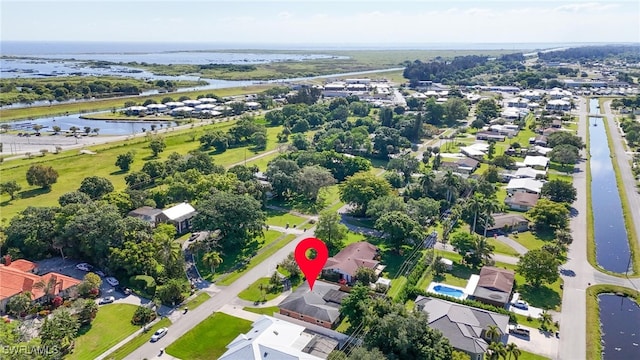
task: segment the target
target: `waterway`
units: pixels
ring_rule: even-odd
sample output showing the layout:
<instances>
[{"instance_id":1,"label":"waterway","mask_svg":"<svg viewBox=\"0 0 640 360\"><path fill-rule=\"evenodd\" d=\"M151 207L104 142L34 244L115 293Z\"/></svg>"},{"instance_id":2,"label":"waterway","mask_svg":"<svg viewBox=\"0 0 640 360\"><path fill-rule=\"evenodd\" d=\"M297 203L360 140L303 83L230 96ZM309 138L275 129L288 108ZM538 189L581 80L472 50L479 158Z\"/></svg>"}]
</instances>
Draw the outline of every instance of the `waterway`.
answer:
<instances>
[{"instance_id":1,"label":"waterway","mask_svg":"<svg viewBox=\"0 0 640 360\"><path fill-rule=\"evenodd\" d=\"M605 269L613 272L624 273L629 269L630 252L621 203L614 170L604 122L602 118L594 117L589 117L589 149L591 157L590 161L592 206L594 221L594 233L596 248L596 262ZM590 99L590 113L599 114L598 99Z\"/></svg>"},{"instance_id":2,"label":"waterway","mask_svg":"<svg viewBox=\"0 0 640 360\"><path fill-rule=\"evenodd\" d=\"M629 298L618 296L611 294L602 294L598 296L602 337L601 341L603 345L602 360L617 360L640 359L640 306Z\"/></svg>"}]
</instances>

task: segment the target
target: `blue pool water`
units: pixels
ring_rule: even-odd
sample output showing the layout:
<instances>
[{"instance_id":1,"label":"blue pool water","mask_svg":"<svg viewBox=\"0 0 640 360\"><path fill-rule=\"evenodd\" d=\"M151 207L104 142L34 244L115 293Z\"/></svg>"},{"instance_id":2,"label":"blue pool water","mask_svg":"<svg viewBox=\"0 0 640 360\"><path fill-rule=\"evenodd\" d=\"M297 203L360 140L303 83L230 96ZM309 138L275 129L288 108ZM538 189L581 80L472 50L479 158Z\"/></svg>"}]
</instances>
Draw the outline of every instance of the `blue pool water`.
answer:
<instances>
[{"instance_id":1,"label":"blue pool water","mask_svg":"<svg viewBox=\"0 0 640 360\"><path fill-rule=\"evenodd\" d=\"M433 291L439 294L454 297L460 299L464 298L464 292L458 289L456 289L441 285L437 285L433 287Z\"/></svg>"}]
</instances>

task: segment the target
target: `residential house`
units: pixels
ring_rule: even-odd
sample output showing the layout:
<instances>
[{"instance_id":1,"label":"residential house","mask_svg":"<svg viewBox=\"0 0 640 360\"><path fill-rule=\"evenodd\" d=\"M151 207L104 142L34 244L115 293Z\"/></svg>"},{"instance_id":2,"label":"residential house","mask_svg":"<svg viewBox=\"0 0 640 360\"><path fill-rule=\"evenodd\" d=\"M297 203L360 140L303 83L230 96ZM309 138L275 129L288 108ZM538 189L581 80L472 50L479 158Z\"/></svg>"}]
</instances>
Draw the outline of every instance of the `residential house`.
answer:
<instances>
[{"instance_id":1,"label":"residential house","mask_svg":"<svg viewBox=\"0 0 640 360\"><path fill-rule=\"evenodd\" d=\"M548 127L548 128L542 130L542 135L547 137L552 134L559 131L563 131L560 129L552 127Z\"/></svg>"},{"instance_id":2,"label":"residential house","mask_svg":"<svg viewBox=\"0 0 640 360\"><path fill-rule=\"evenodd\" d=\"M517 97L507 100L507 107L514 108L527 108L530 101L529 99Z\"/></svg>"},{"instance_id":3,"label":"residential house","mask_svg":"<svg viewBox=\"0 0 640 360\"><path fill-rule=\"evenodd\" d=\"M158 222L165 222L173 224L176 228L178 234L182 234L190 230L191 226L191 220L196 214L196 210L188 203L184 202L167 209L163 210L157 217Z\"/></svg>"},{"instance_id":4,"label":"residential house","mask_svg":"<svg viewBox=\"0 0 640 360\"><path fill-rule=\"evenodd\" d=\"M542 181L529 178L512 178L507 185L506 188L508 194L512 195L518 192L523 192L530 193L538 195L541 191L541 189L544 184Z\"/></svg>"},{"instance_id":5,"label":"residential house","mask_svg":"<svg viewBox=\"0 0 640 360\"><path fill-rule=\"evenodd\" d=\"M81 281L65 275L53 272L42 275L38 275L34 273L37 269L37 265L29 261L20 259L13 262L9 256L5 256L5 264L0 264L0 312L5 312L7 303L12 297L24 292L30 292L32 296L32 300L38 302L43 302L46 298L44 290L33 286L39 282L48 283L52 278L55 283L55 287L50 295L61 296L66 296L72 288L76 287Z\"/></svg>"},{"instance_id":6,"label":"residential house","mask_svg":"<svg viewBox=\"0 0 640 360\"><path fill-rule=\"evenodd\" d=\"M504 201L509 208L513 210L523 211L527 211L534 207L537 203L539 199L539 195L537 194L522 192L516 192L511 196L507 196Z\"/></svg>"},{"instance_id":7,"label":"residential house","mask_svg":"<svg viewBox=\"0 0 640 360\"><path fill-rule=\"evenodd\" d=\"M337 280L350 284L354 282L358 268L363 267L371 269L375 271L378 276L384 268L377 259L379 256L379 249L375 246L367 242L356 242L347 246L334 256L328 259L322 271L322 275L328 279L337 277Z\"/></svg>"},{"instance_id":8,"label":"residential house","mask_svg":"<svg viewBox=\"0 0 640 360\"><path fill-rule=\"evenodd\" d=\"M546 110L557 111L569 111L571 108L571 104L569 101L561 100L557 99L559 100L552 100L548 101L546 106Z\"/></svg>"},{"instance_id":9,"label":"residential house","mask_svg":"<svg viewBox=\"0 0 640 360\"><path fill-rule=\"evenodd\" d=\"M480 161L470 158L464 158L454 161L446 161L441 164L441 169L449 169L453 172L460 174L470 174L474 172L480 165Z\"/></svg>"},{"instance_id":10,"label":"residential house","mask_svg":"<svg viewBox=\"0 0 640 360\"><path fill-rule=\"evenodd\" d=\"M528 150L528 154L533 155L545 156L550 153L553 149L551 148L546 147L542 145L537 144ZM546 136L545 138L545 144L546 142Z\"/></svg>"},{"instance_id":11,"label":"residential house","mask_svg":"<svg viewBox=\"0 0 640 360\"><path fill-rule=\"evenodd\" d=\"M311 291L306 281L301 285L281 302L279 306L280 314L311 323L329 329L334 328L339 323L340 317L340 305L348 293L340 291L341 286L321 281L316 281Z\"/></svg>"},{"instance_id":12,"label":"residential house","mask_svg":"<svg viewBox=\"0 0 640 360\"><path fill-rule=\"evenodd\" d=\"M499 307L503 307L509 302L513 288L515 274L513 271L489 266L484 266L481 270L479 276L479 280L473 294L474 299L481 302Z\"/></svg>"},{"instance_id":13,"label":"residential house","mask_svg":"<svg viewBox=\"0 0 640 360\"><path fill-rule=\"evenodd\" d=\"M444 300L428 297L418 296L415 301L417 308L428 314L428 326L441 332L449 341L452 347L469 355L472 360L482 360L489 345L489 342L485 335L487 329L491 326L496 326L500 333L500 342L506 343L508 335L509 316Z\"/></svg>"},{"instance_id":14,"label":"residential house","mask_svg":"<svg viewBox=\"0 0 640 360\"><path fill-rule=\"evenodd\" d=\"M544 156L526 156L523 162L525 166L540 170L546 170L549 164L550 159Z\"/></svg>"},{"instance_id":15,"label":"residential house","mask_svg":"<svg viewBox=\"0 0 640 360\"><path fill-rule=\"evenodd\" d=\"M131 116L135 116L146 115L148 109L144 106L131 106L124 109L125 114Z\"/></svg>"},{"instance_id":16,"label":"residential house","mask_svg":"<svg viewBox=\"0 0 640 360\"><path fill-rule=\"evenodd\" d=\"M572 95L573 94L569 91L565 90L556 87L549 91L549 97L554 100L562 99L565 98L569 97L569 99Z\"/></svg>"},{"instance_id":17,"label":"residential house","mask_svg":"<svg viewBox=\"0 0 640 360\"><path fill-rule=\"evenodd\" d=\"M495 233L499 231L516 231L521 232L528 231L529 227L529 221L521 215L517 214L509 213L495 213L491 215L495 224L487 228L487 231L491 233Z\"/></svg>"},{"instance_id":18,"label":"residential house","mask_svg":"<svg viewBox=\"0 0 640 360\"><path fill-rule=\"evenodd\" d=\"M523 90L525 91L521 91L518 95L523 98L534 101L537 101L541 99L543 95L541 91L535 90Z\"/></svg>"},{"instance_id":19,"label":"residential house","mask_svg":"<svg viewBox=\"0 0 640 360\"><path fill-rule=\"evenodd\" d=\"M218 359L225 360L318 360L326 359L329 353L337 347L338 341L322 335L309 331L303 326L269 316L263 315L252 324L252 328L247 333L239 335L226 346L228 350Z\"/></svg>"},{"instance_id":20,"label":"residential house","mask_svg":"<svg viewBox=\"0 0 640 360\"><path fill-rule=\"evenodd\" d=\"M533 144L544 147L547 146L548 142L547 136L543 135L537 135L534 139Z\"/></svg>"},{"instance_id":21,"label":"residential house","mask_svg":"<svg viewBox=\"0 0 640 360\"><path fill-rule=\"evenodd\" d=\"M513 174L514 179L515 178L526 178L535 179L542 178L546 177L546 171L541 170L537 170L530 167L521 167L516 170Z\"/></svg>"},{"instance_id":22,"label":"residential house","mask_svg":"<svg viewBox=\"0 0 640 360\"><path fill-rule=\"evenodd\" d=\"M552 120L551 127L555 128L559 128L558 129L562 127L562 121L557 119L556 120Z\"/></svg>"},{"instance_id":23,"label":"residential house","mask_svg":"<svg viewBox=\"0 0 640 360\"><path fill-rule=\"evenodd\" d=\"M480 131L476 133L476 140L487 140L504 141L506 137L505 135L502 135L497 132L481 131Z\"/></svg>"},{"instance_id":24,"label":"residential house","mask_svg":"<svg viewBox=\"0 0 640 360\"><path fill-rule=\"evenodd\" d=\"M162 210L148 206L143 206L133 210L128 213L128 216L135 217L139 218L149 223L155 227L159 221L158 217L162 212Z\"/></svg>"}]
</instances>

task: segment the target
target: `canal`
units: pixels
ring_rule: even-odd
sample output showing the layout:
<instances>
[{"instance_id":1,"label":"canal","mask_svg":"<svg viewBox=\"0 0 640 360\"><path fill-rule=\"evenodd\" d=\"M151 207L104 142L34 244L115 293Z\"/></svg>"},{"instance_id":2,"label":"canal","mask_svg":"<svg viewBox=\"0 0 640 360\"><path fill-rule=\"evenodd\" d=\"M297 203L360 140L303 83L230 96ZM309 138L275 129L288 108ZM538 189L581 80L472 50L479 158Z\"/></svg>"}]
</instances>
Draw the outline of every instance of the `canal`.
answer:
<instances>
[{"instance_id":1,"label":"canal","mask_svg":"<svg viewBox=\"0 0 640 360\"><path fill-rule=\"evenodd\" d=\"M619 192L617 187L616 178L604 123L602 118L596 117L589 117L589 141L591 184L591 204L594 221L594 234L596 249L596 261L603 269L618 273L625 273L629 269L630 252ZM598 99L590 99L590 114L599 114Z\"/></svg>"},{"instance_id":2,"label":"canal","mask_svg":"<svg viewBox=\"0 0 640 360\"><path fill-rule=\"evenodd\" d=\"M618 296L611 294L601 294L598 297L602 335L601 341L603 346L602 357L603 360L617 360L640 359L640 306L631 299L626 297Z\"/></svg>"}]
</instances>

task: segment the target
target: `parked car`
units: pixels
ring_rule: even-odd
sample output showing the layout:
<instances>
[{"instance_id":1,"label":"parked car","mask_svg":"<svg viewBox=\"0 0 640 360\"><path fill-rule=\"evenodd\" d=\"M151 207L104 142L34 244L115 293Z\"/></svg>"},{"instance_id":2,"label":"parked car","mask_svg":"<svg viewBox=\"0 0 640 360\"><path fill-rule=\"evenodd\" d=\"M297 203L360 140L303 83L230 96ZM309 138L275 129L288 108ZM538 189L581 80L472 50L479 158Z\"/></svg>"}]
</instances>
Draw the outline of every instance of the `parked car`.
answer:
<instances>
[{"instance_id":1,"label":"parked car","mask_svg":"<svg viewBox=\"0 0 640 360\"><path fill-rule=\"evenodd\" d=\"M114 302L116 297L110 296L107 297L102 298L99 300L99 304L109 304Z\"/></svg>"},{"instance_id":2,"label":"parked car","mask_svg":"<svg viewBox=\"0 0 640 360\"><path fill-rule=\"evenodd\" d=\"M168 328L164 327L165 328L161 328L154 333L151 337L151 342L155 342L157 341L166 335L168 331Z\"/></svg>"},{"instance_id":3,"label":"parked car","mask_svg":"<svg viewBox=\"0 0 640 360\"><path fill-rule=\"evenodd\" d=\"M509 325L509 333L522 336L525 337L529 337L530 335L530 331L527 329L519 325Z\"/></svg>"},{"instance_id":4,"label":"parked car","mask_svg":"<svg viewBox=\"0 0 640 360\"><path fill-rule=\"evenodd\" d=\"M94 273L103 278L104 277L107 275L103 272L99 270L96 270L92 272L94 272Z\"/></svg>"},{"instance_id":5,"label":"parked car","mask_svg":"<svg viewBox=\"0 0 640 360\"><path fill-rule=\"evenodd\" d=\"M75 266L77 270L87 271L87 272L91 270L92 266L87 263L80 263Z\"/></svg>"},{"instance_id":6,"label":"parked car","mask_svg":"<svg viewBox=\"0 0 640 360\"><path fill-rule=\"evenodd\" d=\"M512 303L511 305L516 308L524 310L528 310L529 305L528 304L526 301L521 300L517 300L517 301Z\"/></svg>"},{"instance_id":7,"label":"parked car","mask_svg":"<svg viewBox=\"0 0 640 360\"><path fill-rule=\"evenodd\" d=\"M108 277L104 279L106 280L105 281L112 286L116 286L119 285L119 281L116 278L112 277Z\"/></svg>"}]
</instances>

